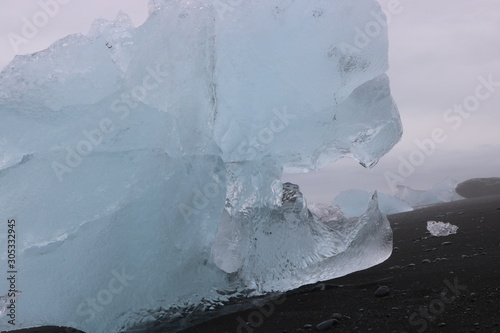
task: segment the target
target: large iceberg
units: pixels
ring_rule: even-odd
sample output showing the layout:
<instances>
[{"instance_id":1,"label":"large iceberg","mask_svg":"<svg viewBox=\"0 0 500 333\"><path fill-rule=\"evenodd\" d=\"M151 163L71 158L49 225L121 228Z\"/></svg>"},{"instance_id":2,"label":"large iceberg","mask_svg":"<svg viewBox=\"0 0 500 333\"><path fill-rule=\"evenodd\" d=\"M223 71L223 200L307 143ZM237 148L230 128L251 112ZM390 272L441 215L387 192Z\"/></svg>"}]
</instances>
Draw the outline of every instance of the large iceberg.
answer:
<instances>
[{"instance_id":1,"label":"large iceberg","mask_svg":"<svg viewBox=\"0 0 500 333\"><path fill-rule=\"evenodd\" d=\"M382 12L375 0L296 1L274 0L235 1L151 0L150 17L136 29L124 13L113 22L97 20L88 35L70 35L40 53L16 57L0 74L0 218L11 221L16 236L12 298L6 287L2 300L16 305L0 323L1 331L40 325L66 325L90 332L120 332L154 323L158 329L167 327L182 312L204 304L218 304L233 296L245 296L285 290L369 267L388 258L392 249L392 233L386 217L378 210L375 195L361 218L342 220L311 214L297 185L280 183L282 172L314 170L345 156L371 168L401 137L401 122L384 73L387 69L387 34ZM1 227L0 251L2 268L8 260L6 226ZM14 313L15 326L8 322Z\"/></svg>"}]
</instances>

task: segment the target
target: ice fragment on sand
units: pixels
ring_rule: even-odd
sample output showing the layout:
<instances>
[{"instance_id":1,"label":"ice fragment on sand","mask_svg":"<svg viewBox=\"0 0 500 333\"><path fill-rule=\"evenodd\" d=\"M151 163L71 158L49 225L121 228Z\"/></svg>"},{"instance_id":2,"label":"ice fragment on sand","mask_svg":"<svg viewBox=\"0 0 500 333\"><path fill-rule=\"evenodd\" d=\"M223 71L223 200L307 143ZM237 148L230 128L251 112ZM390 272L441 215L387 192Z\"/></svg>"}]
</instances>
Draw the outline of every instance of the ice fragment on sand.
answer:
<instances>
[{"instance_id":1,"label":"ice fragment on sand","mask_svg":"<svg viewBox=\"0 0 500 333\"><path fill-rule=\"evenodd\" d=\"M451 234L456 234L457 230L458 230L458 226L452 225L449 223L440 222L432 221L428 221L427 224L427 230L434 236L447 236Z\"/></svg>"}]
</instances>

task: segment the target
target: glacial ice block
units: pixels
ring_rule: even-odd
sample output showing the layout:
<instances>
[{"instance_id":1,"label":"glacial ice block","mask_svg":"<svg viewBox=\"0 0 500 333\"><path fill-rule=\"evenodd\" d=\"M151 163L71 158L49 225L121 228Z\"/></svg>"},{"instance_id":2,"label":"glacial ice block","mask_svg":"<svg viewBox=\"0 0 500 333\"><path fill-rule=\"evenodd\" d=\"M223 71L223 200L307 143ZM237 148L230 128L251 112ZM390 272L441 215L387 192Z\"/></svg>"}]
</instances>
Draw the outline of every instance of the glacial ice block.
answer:
<instances>
[{"instance_id":1,"label":"glacial ice block","mask_svg":"<svg viewBox=\"0 0 500 333\"><path fill-rule=\"evenodd\" d=\"M297 185L280 183L283 171L315 170L342 157L350 157L371 168L399 140L402 132L399 114L391 96L387 76L387 32L378 3L372 0L299 1L265 0L248 1L222 7L218 1L151 0L151 15L143 25L135 29L126 15L121 13L114 22L96 21L88 35L72 35L35 54L16 57L0 74L0 217L16 220L16 284L21 293L16 299L16 328L44 325L67 325L89 332L137 332L154 321L158 330L176 331L175 321L189 311L226 301L230 296L245 296L285 290L366 268L387 259L392 250L392 233L387 220L378 209L376 196L371 199L366 212L358 218L341 219L328 207L310 211ZM0 260L3 267L7 259L6 246L0 245ZM6 244L6 229L0 229L0 244ZM0 330L13 329L2 320Z\"/></svg>"},{"instance_id":2,"label":"glacial ice block","mask_svg":"<svg viewBox=\"0 0 500 333\"><path fill-rule=\"evenodd\" d=\"M332 202L332 206L338 206L345 217L354 217L359 216L365 212L371 197L370 193L366 191L353 189L354 190L346 190L339 193ZM384 193L378 193L378 202L381 212L387 215L410 211L414 209L409 204L399 199Z\"/></svg>"},{"instance_id":3,"label":"glacial ice block","mask_svg":"<svg viewBox=\"0 0 500 333\"><path fill-rule=\"evenodd\" d=\"M460 195L455 192L458 182L451 179L447 178L436 184L431 188L427 190L415 190L409 187L400 185L397 186L397 191L394 196L398 199L407 202L410 206L415 207L447 202L463 199Z\"/></svg>"}]
</instances>

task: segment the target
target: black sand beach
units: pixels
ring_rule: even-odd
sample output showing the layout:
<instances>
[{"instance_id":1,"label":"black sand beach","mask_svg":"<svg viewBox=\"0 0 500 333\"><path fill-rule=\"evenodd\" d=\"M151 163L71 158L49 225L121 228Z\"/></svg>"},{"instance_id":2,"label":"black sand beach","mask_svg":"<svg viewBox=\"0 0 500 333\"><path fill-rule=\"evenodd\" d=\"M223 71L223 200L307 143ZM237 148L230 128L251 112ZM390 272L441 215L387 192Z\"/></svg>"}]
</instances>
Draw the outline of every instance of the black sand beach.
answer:
<instances>
[{"instance_id":1,"label":"black sand beach","mask_svg":"<svg viewBox=\"0 0 500 333\"><path fill-rule=\"evenodd\" d=\"M500 332L500 196L490 196L436 205L405 213L388 216L394 231L394 252L386 262L371 268L313 286L307 286L287 293L284 297L252 309L220 317L182 331L184 333L260 333L317 332L316 325L333 317L333 326L326 328L327 332ZM449 222L459 227L457 234L444 237L434 237L426 230L426 222L430 220ZM67 333L64 329L49 328L12 331L13 332ZM386 286L390 292L385 296L379 297L374 295L380 286Z\"/></svg>"},{"instance_id":2,"label":"black sand beach","mask_svg":"<svg viewBox=\"0 0 500 333\"><path fill-rule=\"evenodd\" d=\"M394 250L392 256L380 265L323 283L325 290L297 292L289 292L282 304L273 304L275 310L269 315L270 306L264 306L261 311L254 309L222 317L182 331L184 333L205 333L312 332L316 331L316 325L331 318L334 312L343 316L327 331L336 332L500 332L500 195L481 198L464 200L432 206L405 213L389 216L394 232ZM432 237L425 227L428 220L444 221L459 226L457 234L444 237ZM376 297L375 292L381 286L388 286L389 294L384 297ZM254 325L244 325L247 321Z\"/></svg>"}]
</instances>

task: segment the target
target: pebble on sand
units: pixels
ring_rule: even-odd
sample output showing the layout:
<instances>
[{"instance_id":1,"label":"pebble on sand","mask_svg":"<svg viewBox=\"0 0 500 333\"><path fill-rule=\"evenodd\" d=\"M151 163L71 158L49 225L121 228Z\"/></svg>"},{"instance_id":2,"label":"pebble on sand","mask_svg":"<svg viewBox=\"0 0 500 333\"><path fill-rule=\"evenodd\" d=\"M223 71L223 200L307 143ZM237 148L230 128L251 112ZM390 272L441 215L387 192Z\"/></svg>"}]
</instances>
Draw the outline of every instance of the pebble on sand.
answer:
<instances>
[{"instance_id":1,"label":"pebble on sand","mask_svg":"<svg viewBox=\"0 0 500 333\"><path fill-rule=\"evenodd\" d=\"M336 325L340 322L336 319L331 319L324 321L317 325L316 326L316 330L319 331L324 331L329 329L335 325Z\"/></svg>"},{"instance_id":2,"label":"pebble on sand","mask_svg":"<svg viewBox=\"0 0 500 333\"><path fill-rule=\"evenodd\" d=\"M343 315L342 317L342 314L338 313L333 313L331 317L331 319L335 319L339 320L342 319Z\"/></svg>"},{"instance_id":3,"label":"pebble on sand","mask_svg":"<svg viewBox=\"0 0 500 333\"><path fill-rule=\"evenodd\" d=\"M375 295L377 297L383 297L388 295L390 291L388 287L386 286L381 286L376 290Z\"/></svg>"}]
</instances>

